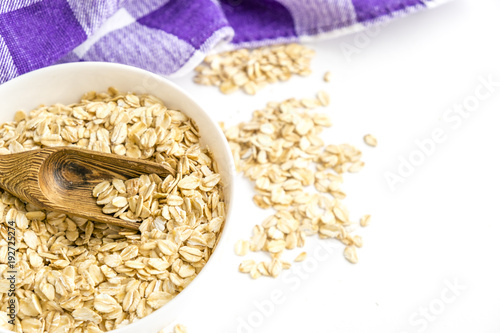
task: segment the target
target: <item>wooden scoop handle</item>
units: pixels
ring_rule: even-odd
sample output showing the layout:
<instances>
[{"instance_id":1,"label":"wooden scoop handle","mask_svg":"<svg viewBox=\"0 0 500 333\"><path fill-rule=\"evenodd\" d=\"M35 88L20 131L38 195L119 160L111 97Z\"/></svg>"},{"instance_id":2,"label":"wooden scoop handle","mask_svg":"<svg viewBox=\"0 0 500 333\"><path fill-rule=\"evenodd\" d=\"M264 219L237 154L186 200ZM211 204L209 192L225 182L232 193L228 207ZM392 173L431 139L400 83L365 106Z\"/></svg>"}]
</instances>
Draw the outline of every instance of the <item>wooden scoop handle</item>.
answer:
<instances>
[{"instance_id":1,"label":"wooden scoop handle","mask_svg":"<svg viewBox=\"0 0 500 333\"><path fill-rule=\"evenodd\" d=\"M92 189L99 183L105 180L134 178L144 174L156 173L161 176L171 174L175 175L175 171L170 166L126 157L70 147L53 147L34 150L8 155L0 155L0 187L24 201L29 202L42 208L82 217L96 221L137 229L139 224L122 220L103 214L92 195Z\"/></svg>"}]
</instances>

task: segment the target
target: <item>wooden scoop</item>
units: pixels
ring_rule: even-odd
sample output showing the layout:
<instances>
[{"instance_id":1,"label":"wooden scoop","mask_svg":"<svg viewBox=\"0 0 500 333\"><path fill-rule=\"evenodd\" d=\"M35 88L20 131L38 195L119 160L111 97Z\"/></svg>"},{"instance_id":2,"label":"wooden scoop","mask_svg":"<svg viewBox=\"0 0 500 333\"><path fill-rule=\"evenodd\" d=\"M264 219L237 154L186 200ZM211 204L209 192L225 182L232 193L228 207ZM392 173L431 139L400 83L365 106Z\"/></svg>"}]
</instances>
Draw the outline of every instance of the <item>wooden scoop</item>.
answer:
<instances>
[{"instance_id":1,"label":"wooden scoop","mask_svg":"<svg viewBox=\"0 0 500 333\"><path fill-rule=\"evenodd\" d=\"M127 221L102 213L102 208L96 204L96 199L92 195L93 188L100 182L117 178L124 180L146 174L156 173L160 176L165 176L174 172L170 167L142 160L77 148L61 147L53 147L34 150L7 155L0 155L0 187L22 200L33 204L41 208L85 218L94 221L115 225L132 229L139 229L140 223Z\"/></svg>"}]
</instances>

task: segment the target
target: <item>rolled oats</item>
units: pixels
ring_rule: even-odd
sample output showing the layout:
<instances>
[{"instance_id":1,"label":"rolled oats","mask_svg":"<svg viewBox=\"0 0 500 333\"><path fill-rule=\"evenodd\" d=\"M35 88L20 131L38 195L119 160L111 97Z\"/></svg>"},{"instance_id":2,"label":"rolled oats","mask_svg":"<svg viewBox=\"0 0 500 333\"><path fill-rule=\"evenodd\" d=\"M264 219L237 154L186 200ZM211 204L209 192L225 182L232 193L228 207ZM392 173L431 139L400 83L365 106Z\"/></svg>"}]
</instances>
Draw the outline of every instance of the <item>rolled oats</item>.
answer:
<instances>
[{"instance_id":1,"label":"rolled oats","mask_svg":"<svg viewBox=\"0 0 500 333\"><path fill-rule=\"evenodd\" d=\"M328 71L324 74L323 78L325 82L329 82L331 81L331 77L332 75L330 71Z\"/></svg>"},{"instance_id":2,"label":"rolled oats","mask_svg":"<svg viewBox=\"0 0 500 333\"><path fill-rule=\"evenodd\" d=\"M186 333L188 332L186 327L185 326L181 324L177 324L174 328L174 333Z\"/></svg>"},{"instance_id":3,"label":"rolled oats","mask_svg":"<svg viewBox=\"0 0 500 333\"><path fill-rule=\"evenodd\" d=\"M218 86L220 91L225 94L230 94L240 89L250 95L255 95L257 91L270 84L280 81L287 81L294 75L306 76L311 73L310 66L311 60L315 53L314 51L302 45L296 44L289 44L287 45L267 46L251 50L243 49L225 52L220 54L207 56L202 64L196 68L197 75L194 78L194 82L200 84Z\"/></svg>"},{"instance_id":4,"label":"rolled oats","mask_svg":"<svg viewBox=\"0 0 500 333\"><path fill-rule=\"evenodd\" d=\"M319 91L317 95L317 97L320 102L322 106L328 106L330 103L330 98L328 94L324 91Z\"/></svg>"},{"instance_id":5,"label":"rolled oats","mask_svg":"<svg viewBox=\"0 0 500 333\"><path fill-rule=\"evenodd\" d=\"M239 240L235 245L235 251L236 255L241 256L243 256L247 254L249 250L249 242L245 240Z\"/></svg>"},{"instance_id":6,"label":"rolled oats","mask_svg":"<svg viewBox=\"0 0 500 333\"><path fill-rule=\"evenodd\" d=\"M305 260L307 256L307 253L305 252L303 252L299 254L294 260L296 262L301 262Z\"/></svg>"},{"instance_id":7,"label":"rolled oats","mask_svg":"<svg viewBox=\"0 0 500 333\"><path fill-rule=\"evenodd\" d=\"M350 245L346 247L344 251L344 255L347 260L352 263L356 263L358 262L358 258L356 248L355 246Z\"/></svg>"},{"instance_id":8,"label":"rolled oats","mask_svg":"<svg viewBox=\"0 0 500 333\"><path fill-rule=\"evenodd\" d=\"M252 270L256 265L256 264L254 260L246 260L242 262L239 267L239 271L243 273L250 273Z\"/></svg>"},{"instance_id":9,"label":"rolled oats","mask_svg":"<svg viewBox=\"0 0 500 333\"><path fill-rule=\"evenodd\" d=\"M19 308L15 325L4 325L9 295L0 283L0 326L19 332L101 332L116 329L146 316L172 299L190 283L207 262L216 244L225 219L224 197L217 167L209 151L200 147L197 126L181 112L169 109L153 96L147 95L121 94L111 87L108 92L84 94L80 102L68 105L42 106L27 113L21 111L16 114L14 122L0 124L0 154L60 145L107 152L163 163L172 175L163 179L155 175L146 175L130 180L110 179L98 184L89 195L93 195L106 212L131 221L141 221L140 232L89 221L85 219L43 210L30 204L26 204L0 189L0 252L6 251L7 221L15 221L18 250L16 260L17 275L16 296Z\"/></svg>"},{"instance_id":10,"label":"rolled oats","mask_svg":"<svg viewBox=\"0 0 500 333\"><path fill-rule=\"evenodd\" d=\"M377 140L373 135L369 134L368 134L364 136L364 140L366 144L370 146L375 147L378 145L378 141Z\"/></svg>"},{"instance_id":11,"label":"rolled oats","mask_svg":"<svg viewBox=\"0 0 500 333\"><path fill-rule=\"evenodd\" d=\"M343 180L342 175L347 172L353 173L361 170L365 163L361 161L361 151L348 144L333 145L324 143L318 136L324 128L330 126L331 122L326 114L313 112L314 107L329 105L329 96L324 92L319 92L316 99L290 99L280 103L270 102L264 109L255 111L251 120L224 130L231 147L237 169L255 183L254 203L261 208L273 208L277 211L254 228L252 236L249 241L249 250L254 251L263 251L269 254L271 261L267 263L261 262L257 264L252 260L245 260L239 267L239 272L248 273L253 279L263 276L277 277L283 270L289 268L291 264L280 259L286 251L304 246L306 236L317 235L321 238L336 238L346 245L345 256L351 262L357 262L356 247L362 247L362 240L360 236L352 236L349 232L353 225L349 218L349 213L341 201L346 195L340 188ZM242 240L235 245L235 252L240 255L245 253ZM294 261L303 261L307 257L304 251ZM317 193L309 192L304 188L313 184Z\"/></svg>"},{"instance_id":12,"label":"rolled oats","mask_svg":"<svg viewBox=\"0 0 500 333\"><path fill-rule=\"evenodd\" d=\"M371 220L371 215L364 215L360 220L360 225L363 227L365 227L369 225Z\"/></svg>"}]
</instances>

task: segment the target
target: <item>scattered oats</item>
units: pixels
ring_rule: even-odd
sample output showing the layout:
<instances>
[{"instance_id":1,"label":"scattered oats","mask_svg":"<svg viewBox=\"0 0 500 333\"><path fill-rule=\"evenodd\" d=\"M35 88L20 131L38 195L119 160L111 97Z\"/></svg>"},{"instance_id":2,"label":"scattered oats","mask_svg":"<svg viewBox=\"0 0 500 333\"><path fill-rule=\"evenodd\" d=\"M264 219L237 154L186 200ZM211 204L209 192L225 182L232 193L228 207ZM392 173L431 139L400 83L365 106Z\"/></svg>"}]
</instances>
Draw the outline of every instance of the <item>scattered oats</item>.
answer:
<instances>
[{"instance_id":1,"label":"scattered oats","mask_svg":"<svg viewBox=\"0 0 500 333\"><path fill-rule=\"evenodd\" d=\"M325 82L329 82L331 81L331 77L332 75L330 71L328 71L324 74L323 78Z\"/></svg>"},{"instance_id":2,"label":"scattered oats","mask_svg":"<svg viewBox=\"0 0 500 333\"><path fill-rule=\"evenodd\" d=\"M373 135L369 134L368 134L364 136L364 140L366 144L370 146L375 147L378 145L378 141L377 140Z\"/></svg>"},{"instance_id":3,"label":"scattered oats","mask_svg":"<svg viewBox=\"0 0 500 333\"><path fill-rule=\"evenodd\" d=\"M220 91L225 94L229 94L241 89L249 95L255 95L257 91L270 84L280 81L288 81L294 75L308 76L311 73L310 64L315 52L307 47L297 44L289 44L285 45L268 46L254 49L243 49L207 56L202 64L195 69L197 73L194 78L194 82L199 84L206 85L218 86Z\"/></svg>"},{"instance_id":4,"label":"scattered oats","mask_svg":"<svg viewBox=\"0 0 500 333\"><path fill-rule=\"evenodd\" d=\"M307 256L307 253L305 252L303 252L299 254L294 260L296 262L301 262L305 260Z\"/></svg>"},{"instance_id":5,"label":"scattered oats","mask_svg":"<svg viewBox=\"0 0 500 333\"><path fill-rule=\"evenodd\" d=\"M174 329L174 333L186 333L188 332L186 326L185 326L181 324L176 324L178 325L175 325Z\"/></svg>"},{"instance_id":6,"label":"scattered oats","mask_svg":"<svg viewBox=\"0 0 500 333\"><path fill-rule=\"evenodd\" d=\"M245 240L239 240L235 245L235 251L236 255L240 256L244 256L248 253L249 249L249 242Z\"/></svg>"},{"instance_id":7,"label":"scattered oats","mask_svg":"<svg viewBox=\"0 0 500 333\"><path fill-rule=\"evenodd\" d=\"M239 266L239 271L243 273L250 273L252 270L256 265L255 261L253 260L244 260Z\"/></svg>"},{"instance_id":8,"label":"scattered oats","mask_svg":"<svg viewBox=\"0 0 500 333\"><path fill-rule=\"evenodd\" d=\"M317 95L318 100L320 101L321 105L326 106L328 106L330 103L330 98L328 94L324 91L319 91Z\"/></svg>"},{"instance_id":9,"label":"scattered oats","mask_svg":"<svg viewBox=\"0 0 500 333\"><path fill-rule=\"evenodd\" d=\"M225 94L229 94L233 93L237 91L239 87L231 82L232 81L223 81L219 86L220 91Z\"/></svg>"},{"instance_id":10,"label":"scattered oats","mask_svg":"<svg viewBox=\"0 0 500 333\"><path fill-rule=\"evenodd\" d=\"M158 333L186 333L188 332L187 327L181 324L176 324L172 329L167 332L165 329L160 330Z\"/></svg>"},{"instance_id":11,"label":"scattered oats","mask_svg":"<svg viewBox=\"0 0 500 333\"><path fill-rule=\"evenodd\" d=\"M283 261L283 260L281 261L282 267L285 270L287 270L291 268L291 263L287 261Z\"/></svg>"},{"instance_id":12,"label":"scattered oats","mask_svg":"<svg viewBox=\"0 0 500 333\"><path fill-rule=\"evenodd\" d=\"M335 208L334 206L333 213L334 213L336 218L342 222L348 222L348 218L344 210L337 206Z\"/></svg>"},{"instance_id":13,"label":"scattered oats","mask_svg":"<svg viewBox=\"0 0 500 333\"><path fill-rule=\"evenodd\" d=\"M273 253L278 253L284 250L286 244L284 240L272 240L267 242L267 248L268 252Z\"/></svg>"},{"instance_id":14,"label":"scattered oats","mask_svg":"<svg viewBox=\"0 0 500 333\"><path fill-rule=\"evenodd\" d=\"M261 275L262 277L262 273L258 270L257 266L255 266L251 269L250 274L250 275L252 279L256 279L260 277Z\"/></svg>"},{"instance_id":15,"label":"scattered oats","mask_svg":"<svg viewBox=\"0 0 500 333\"><path fill-rule=\"evenodd\" d=\"M305 98L300 100L292 98L279 103L271 102L265 108L253 112L251 120L224 130L232 151L237 169L255 183L254 203L261 208L274 208L275 212L260 224L255 226L248 245L251 251L263 251L271 257L271 261L255 263L252 259L242 262L239 267L239 272L248 273L254 279L263 276L277 277L284 269L290 268L291 263L281 259L287 251L304 246L306 236L318 235L320 239L329 238L336 238L346 246L346 259L352 262L357 262L355 247L362 247L362 237L350 235L354 225L349 219L349 213L341 201L347 196L341 189L344 173L348 172L352 173L360 171L364 165L359 150L348 144L325 144L319 135L325 127L331 126L331 121L326 114L313 112L314 108L329 104L329 96L324 92L319 92L316 99ZM235 253L246 254L244 241L239 241L235 246ZM303 252L295 258L296 263L305 260L307 253ZM313 185L317 192L308 192L305 187Z\"/></svg>"},{"instance_id":16,"label":"scattered oats","mask_svg":"<svg viewBox=\"0 0 500 333\"><path fill-rule=\"evenodd\" d=\"M304 107L309 109L313 109L319 106L317 101L314 99L307 98L303 98L301 101L301 103ZM301 133L298 134L304 134L307 132L305 131L304 131ZM296 125L299 126L300 124L304 124L305 123L300 123ZM305 124L307 124L306 122Z\"/></svg>"},{"instance_id":17,"label":"scattered oats","mask_svg":"<svg viewBox=\"0 0 500 333\"><path fill-rule=\"evenodd\" d=\"M270 275L268 268L268 264L264 262L259 262L257 265L257 269L261 275L267 276L271 276Z\"/></svg>"},{"instance_id":18,"label":"scattered oats","mask_svg":"<svg viewBox=\"0 0 500 333\"><path fill-rule=\"evenodd\" d=\"M344 255L346 259L350 262L355 264L356 263L358 262L358 258L356 248L355 246L349 245L351 246L347 246L344 250Z\"/></svg>"},{"instance_id":19,"label":"scattered oats","mask_svg":"<svg viewBox=\"0 0 500 333\"><path fill-rule=\"evenodd\" d=\"M360 220L360 224L362 227L366 227L370 224L371 220L371 215L364 215Z\"/></svg>"},{"instance_id":20,"label":"scattered oats","mask_svg":"<svg viewBox=\"0 0 500 333\"><path fill-rule=\"evenodd\" d=\"M364 166L366 164L362 161L358 161L349 166L348 170L350 173L354 173L359 172Z\"/></svg>"},{"instance_id":21,"label":"scattered oats","mask_svg":"<svg viewBox=\"0 0 500 333\"><path fill-rule=\"evenodd\" d=\"M356 235L352 237L352 242L356 247L361 248L363 246L363 242L361 236L357 235Z\"/></svg>"},{"instance_id":22,"label":"scattered oats","mask_svg":"<svg viewBox=\"0 0 500 333\"><path fill-rule=\"evenodd\" d=\"M268 270L270 275L275 278L279 276L281 274L283 267L282 269L282 264L280 260L276 259L274 259L269 263L269 267Z\"/></svg>"}]
</instances>

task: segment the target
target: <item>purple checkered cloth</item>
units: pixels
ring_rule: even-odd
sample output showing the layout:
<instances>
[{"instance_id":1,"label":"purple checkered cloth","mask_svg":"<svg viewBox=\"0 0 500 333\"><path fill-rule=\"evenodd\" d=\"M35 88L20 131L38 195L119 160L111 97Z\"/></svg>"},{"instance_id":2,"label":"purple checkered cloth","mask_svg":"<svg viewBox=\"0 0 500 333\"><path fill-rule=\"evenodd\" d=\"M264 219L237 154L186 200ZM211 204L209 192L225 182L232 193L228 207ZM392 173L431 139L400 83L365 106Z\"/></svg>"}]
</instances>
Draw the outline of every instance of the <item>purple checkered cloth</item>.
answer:
<instances>
[{"instance_id":1,"label":"purple checkered cloth","mask_svg":"<svg viewBox=\"0 0 500 333\"><path fill-rule=\"evenodd\" d=\"M210 0L0 0L0 83L27 72L56 63L79 61L105 61L127 64L143 68L163 75L184 74L199 64L207 53L241 47L251 47L269 44L306 40L320 36L333 36L358 30L369 25L434 5L443 0Z\"/></svg>"}]
</instances>

